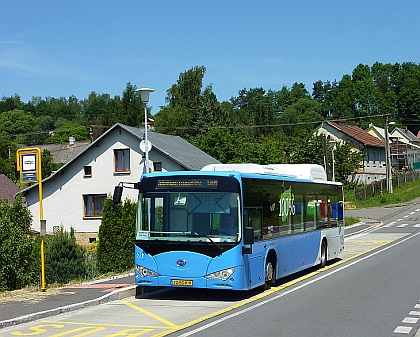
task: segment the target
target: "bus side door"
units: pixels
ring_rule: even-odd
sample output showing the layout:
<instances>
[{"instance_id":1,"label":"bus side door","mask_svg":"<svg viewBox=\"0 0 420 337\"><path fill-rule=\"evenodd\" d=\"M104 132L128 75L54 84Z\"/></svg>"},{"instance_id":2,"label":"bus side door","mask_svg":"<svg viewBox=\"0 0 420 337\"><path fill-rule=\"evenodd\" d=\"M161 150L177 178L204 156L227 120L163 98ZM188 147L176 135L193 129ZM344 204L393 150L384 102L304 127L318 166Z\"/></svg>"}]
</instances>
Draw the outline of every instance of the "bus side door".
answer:
<instances>
[{"instance_id":1,"label":"bus side door","mask_svg":"<svg viewBox=\"0 0 420 337\"><path fill-rule=\"evenodd\" d=\"M247 280L249 289L259 285L263 284L265 280L265 276L264 272L265 268L264 264L265 252L264 246L261 241L262 239L262 208L244 208L244 227L254 227L254 236L255 242L252 246L252 253L244 255L244 261Z\"/></svg>"}]
</instances>

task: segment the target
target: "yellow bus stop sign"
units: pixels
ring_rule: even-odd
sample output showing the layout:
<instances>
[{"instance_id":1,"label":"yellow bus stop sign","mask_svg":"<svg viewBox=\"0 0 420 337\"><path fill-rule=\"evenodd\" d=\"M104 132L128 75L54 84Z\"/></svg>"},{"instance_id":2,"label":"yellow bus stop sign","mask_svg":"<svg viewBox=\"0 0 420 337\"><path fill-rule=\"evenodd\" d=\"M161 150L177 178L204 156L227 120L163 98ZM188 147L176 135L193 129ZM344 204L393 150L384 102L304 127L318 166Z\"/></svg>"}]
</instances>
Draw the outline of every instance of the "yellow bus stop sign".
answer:
<instances>
[{"instance_id":1,"label":"yellow bus stop sign","mask_svg":"<svg viewBox=\"0 0 420 337\"><path fill-rule=\"evenodd\" d=\"M23 148L17 150L17 169L20 173L20 181L23 183L34 183L38 182L39 195L40 217L40 233L41 267L41 291L46 291L45 278L45 270L44 247L44 238L46 235L46 222L43 218L42 193L42 185L41 162L41 150L38 148Z\"/></svg>"},{"instance_id":2,"label":"yellow bus stop sign","mask_svg":"<svg viewBox=\"0 0 420 337\"><path fill-rule=\"evenodd\" d=\"M17 169L20 173L20 181L23 183L33 183L41 181L41 154L39 148L23 148L18 150L17 151Z\"/></svg>"}]
</instances>

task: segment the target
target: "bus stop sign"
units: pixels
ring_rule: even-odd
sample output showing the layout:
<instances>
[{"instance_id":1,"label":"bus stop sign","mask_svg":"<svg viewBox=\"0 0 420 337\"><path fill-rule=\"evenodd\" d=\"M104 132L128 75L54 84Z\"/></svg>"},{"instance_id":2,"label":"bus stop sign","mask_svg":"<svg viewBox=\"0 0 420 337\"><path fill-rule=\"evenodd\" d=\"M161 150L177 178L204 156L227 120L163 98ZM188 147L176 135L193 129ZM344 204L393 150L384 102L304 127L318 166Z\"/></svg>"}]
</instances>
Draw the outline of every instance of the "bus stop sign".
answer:
<instances>
[{"instance_id":1,"label":"bus stop sign","mask_svg":"<svg viewBox=\"0 0 420 337\"><path fill-rule=\"evenodd\" d=\"M40 164L41 160L40 155L40 149L36 148L23 148L18 150L17 151L17 169L20 173L20 181L23 183L32 183L39 182L41 178L41 169Z\"/></svg>"}]
</instances>

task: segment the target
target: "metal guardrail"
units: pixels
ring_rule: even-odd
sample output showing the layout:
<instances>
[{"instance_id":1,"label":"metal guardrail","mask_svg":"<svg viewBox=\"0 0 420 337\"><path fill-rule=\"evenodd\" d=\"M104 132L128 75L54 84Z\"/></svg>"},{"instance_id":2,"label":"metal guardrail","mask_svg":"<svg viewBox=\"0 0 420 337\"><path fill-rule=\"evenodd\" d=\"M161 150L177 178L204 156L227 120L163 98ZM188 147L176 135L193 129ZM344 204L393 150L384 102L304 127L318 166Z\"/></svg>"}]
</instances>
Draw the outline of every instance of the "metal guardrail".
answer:
<instances>
[{"instance_id":1,"label":"metal guardrail","mask_svg":"<svg viewBox=\"0 0 420 337\"><path fill-rule=\"evenodd\" d=\"M370 184L363 187L357 187L354 191L356 200L361 200L373 197L377 194L387 189L386 179L382 179L382 180L374 182ZM393 188L415 180L420 178L420 171L412 171L407 173L396 174L392 176L392 182Z\"/></svg>"}]
</instances>

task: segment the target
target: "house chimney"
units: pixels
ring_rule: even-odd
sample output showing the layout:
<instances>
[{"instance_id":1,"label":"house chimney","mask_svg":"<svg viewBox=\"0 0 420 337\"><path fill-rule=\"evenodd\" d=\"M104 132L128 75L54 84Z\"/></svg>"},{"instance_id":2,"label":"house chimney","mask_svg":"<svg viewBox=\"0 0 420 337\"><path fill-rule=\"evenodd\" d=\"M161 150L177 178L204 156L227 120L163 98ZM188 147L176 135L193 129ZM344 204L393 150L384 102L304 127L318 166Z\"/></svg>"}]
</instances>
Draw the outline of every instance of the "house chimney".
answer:
<instances>
[{"instance_id":1,"label":"house chimney","mask_svg":"<svg viewBox=\"0 0 420 337\"><path fill-rule=\"evenodd\" d=\"M74 136L70 136L69 139L69 144L70 146L74 145L75 141L75 137Z\"/></svg>"}]
</instances>

